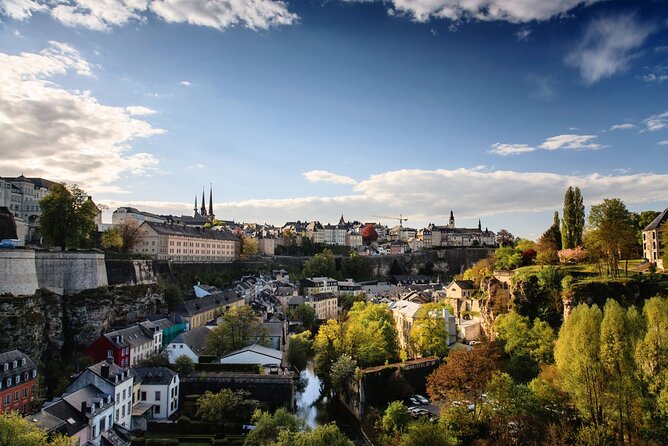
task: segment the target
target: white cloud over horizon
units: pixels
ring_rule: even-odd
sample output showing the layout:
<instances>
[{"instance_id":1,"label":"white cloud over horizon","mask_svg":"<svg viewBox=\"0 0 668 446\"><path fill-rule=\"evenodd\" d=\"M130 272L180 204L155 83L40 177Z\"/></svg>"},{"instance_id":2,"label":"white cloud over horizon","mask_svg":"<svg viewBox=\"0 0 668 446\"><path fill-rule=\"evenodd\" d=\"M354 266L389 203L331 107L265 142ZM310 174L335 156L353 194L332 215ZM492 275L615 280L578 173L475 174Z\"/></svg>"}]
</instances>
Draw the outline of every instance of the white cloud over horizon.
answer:
<instances>
[{"instance_id":1,"label":"white cloud over horizon","mask_svg":"<svg viewBox=\"0 0 668 446\"><path fill-rule=\"evenodd\" d=\"M392 15L407 15L413 20L419 22L425 22L431 19L449 19L457 22L469 19L475 19L485 21L506 21L512 23L525 23L533 21L543 21L564 15L573 9L581 5L590 5L603 0L553 0L549 1L541 0L376 0L388 4L388 13ZM350 2L367 2L375 0L343 0Z\"/></svg>"},{"instance_id":2,"label":"white cloud over horizon","mask_svg":"<svg viewBox=\"0 0 668 446\"><path fill-rule=\"evenodd\" d=\"M47 48L38 53L25 52L15 55L0 53L0 127L2 135L2 155L0 169L24 173L29 176L38 174L53 180L81 184L91 192L122 191L114 182L125 174L145 174L155 170L158 164L157 158L149 153L131 153L131 142L138 138L146 138L165 132L136 117L156 113L152 109L141 106L118 107L101 104L90 91L68 90L51 81L51 77L74 72L81 76L93 77L93 67L73 48L66 44L52 41Z\"/></svg>"},{"instance_id":3,"label":"white cloud over horizon","mask_svg":"<svg viewBox=\"0 0 668 446\"><path fill-rule=\"evenodd\" d=\"M27 20L35 13L47 13L64 25L72 27L82 27L98 31L105 31L117 26L122 26L130 22L146 22L149 11L168 23L188 23L193 25L210 27L221 30L232 26L241 25L253 30L270 28L281 25L291 25L298 21L298 16L288 10L286 2L281 0L209 0L205 2L186 0L13 0L0 0L0 13L17 20Z\"/></svg>"},{"instance_id":4,"label":"white cloud over horizon","mask_svg":"<svg viewBox=\"0 0 668 446\"><path fill-rule=\"evenodd\" d=\"M430 170L410 169L390 171L370 176L353 186L351 193L335 196L307 196L284 198L264 198L214 203L217 214L223 218L246 222L269 223L279 225L292 220L315 220L336 222L342 213L345 218L363 221L375 221L374 215L404 215L409 219L407 226L422 227L430 222L445 223L452 208L457 219L473 219L504 215L529 214L562 208L563 194L569 185L581 187L586 204L598 203L604 198L618 197L628 203L665 202L668 198L668 174L639 173L635 174L603 175L596 173L585 175L567 175L545 172L490 171L476 168ZM151 212L173 214L191 214L192 203L145 201L98 200L112 210L119 206L133 206Z\"/></svg>"},{"instance_id":5,"label":"white cloud over horizon","mask_svg":"<svg viewBox=\"0 0 668 446\"><path fill-rule=\"evenodd\" d=\"M554 151L557 150L597 150L603 148L604 146L593 141L598 137L595 135L562 134L548 138L539 145L534 146L526 144L500 143L496 143L492 145L489 152L495 154L505 156L512 155L516 155L533 152L540 150Z\"/></svg>"},{"instance_id":6,"label":"white cloud over horizon","mask_svg":"<svg viewBox=\"0 0 668 446\"><path fill-rule=\"evenodd\" d=\"M654 132L655 131L662 130L668 126L668 111L659 114L653 115L642 121L645 126L645 130Z\"/></svg>"},{"instance_id":7,"label":"white cloud over horizon","mask_svg":"<svg viewBox=\"0 0 668 446\"><path fill-rule=\"evenodd\" d=\"M357 182L356 180L350 177L341 175L322 170L312 170L303 173L302 175L310 182L319 182L335 184L355 185Z\"/></svg>"},{"instance_id":8,"label":"white cloud over horizon","mask_svg":"<svg viewBox=\"0 0 668 446\"><path fill-rule=\"evenodd\" d=\"M640 22L635 15L618 15L598 18L590 22L581 40L575 49L566 56L566 62L579 70L582 77L586 83L593 84L604 78L610 77L619 72L627 69L629 62L636 57L635 51L642 45L647 37L653 32L654 28L652 24Z\"/></svg>"},{"instance_id":9,"label":"white cloud over horizon","mask_svg":"<svg viewBox=\"0 0 668 446\"><path fill-rule=\"evenodd\" d=\"M623 124L618 124L612 125L609 129L609 131L618 130L631 129L635 127L635 125L631 123L621 123Z\"/></svg>"}]
</instances>

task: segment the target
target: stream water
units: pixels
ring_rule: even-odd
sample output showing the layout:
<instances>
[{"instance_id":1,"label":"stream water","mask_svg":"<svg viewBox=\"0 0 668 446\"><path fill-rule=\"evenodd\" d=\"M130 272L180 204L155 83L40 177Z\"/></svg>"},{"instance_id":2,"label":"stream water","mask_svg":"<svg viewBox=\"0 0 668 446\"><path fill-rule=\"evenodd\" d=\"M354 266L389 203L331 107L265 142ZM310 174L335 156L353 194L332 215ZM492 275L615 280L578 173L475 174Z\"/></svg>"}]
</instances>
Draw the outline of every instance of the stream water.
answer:
<instances>
[{"instance_id":1,"label":"stream water","mask_svg":"<svg viewBox=\"0 0 668 446\"><path fill-rule=\"evenodd\" d=\"M307 424L312 427L326 424L334 421L340 429L351 439L358 445L364 445L366 444L363 438L358 422L343 405L336 398L331 399L321 394L321 382L315 373L313 361L309 361L308 365L301 373L301 378L304 384L303 390L296 393L296 415L305 419Z\"/></svg>"}]
</instances>

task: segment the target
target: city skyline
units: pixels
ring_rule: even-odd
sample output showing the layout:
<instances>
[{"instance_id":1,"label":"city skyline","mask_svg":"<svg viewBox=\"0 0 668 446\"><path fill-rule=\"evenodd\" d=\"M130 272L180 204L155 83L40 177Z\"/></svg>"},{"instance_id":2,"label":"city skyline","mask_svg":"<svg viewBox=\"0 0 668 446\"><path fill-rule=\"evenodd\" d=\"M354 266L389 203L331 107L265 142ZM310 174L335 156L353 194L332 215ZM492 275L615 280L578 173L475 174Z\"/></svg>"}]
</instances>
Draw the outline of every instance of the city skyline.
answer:
<instances>
[{"instance_id":1,"label":"city skyline","mask_svg":"<svg viewBox=\"0 0 668 446\"><path fill-rule=\"evenodd\" d=\"M657 2L553 2L479 1L261 1L253 3L209 2L209 9L178 0L113 2L98 7L77 1L0 0L0 127L5 147L0 165L4 176L36 176L79 184L107 207L105 222L115 207L130 205L149 212L190 214L200 187L212 183L218 218L280 225L295 219L337 222L341 214L350 219L375 222L373 215L407 215L409 227L446 223L452 209L460 226L475 226L479 218L492 230L506 228L517 235L536 239L551 223L553 210L561 210L564 192L569 185L579 186L588 205L612 196L622 198L633 211L668 207L668 174L665 161L668 144L668 9Z\"/></svg>"}]
</instances>

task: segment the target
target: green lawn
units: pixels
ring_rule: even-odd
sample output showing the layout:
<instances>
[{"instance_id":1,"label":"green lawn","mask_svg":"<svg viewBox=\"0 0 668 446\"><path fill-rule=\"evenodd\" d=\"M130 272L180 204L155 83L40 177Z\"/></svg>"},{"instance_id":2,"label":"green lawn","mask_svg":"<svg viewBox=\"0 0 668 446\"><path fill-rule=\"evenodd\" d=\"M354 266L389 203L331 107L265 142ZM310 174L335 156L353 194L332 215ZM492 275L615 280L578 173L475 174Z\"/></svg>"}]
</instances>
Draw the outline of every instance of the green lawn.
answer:
<instances>
[{"instance_id":1,"label":"green lawn","mask_svg":"<svg viewBox=\"0 0 668 446\"><path fill-rule=\"evenodd\" d=\"M579 276L586 276L599 277L599 272L597 264L580 264L576 265L570 264L553 265L559 267L568 274ZM527 274L536 273L547 266L541 265L529 265L531 266L520 267L514 271L518 274ZM634 269L644 261L641 259L633 259L628 261L628 271L629 277L637 275ZM621 277L625 277L625 261L620 261L618 267Z\"/></svg>"}]
</instances>

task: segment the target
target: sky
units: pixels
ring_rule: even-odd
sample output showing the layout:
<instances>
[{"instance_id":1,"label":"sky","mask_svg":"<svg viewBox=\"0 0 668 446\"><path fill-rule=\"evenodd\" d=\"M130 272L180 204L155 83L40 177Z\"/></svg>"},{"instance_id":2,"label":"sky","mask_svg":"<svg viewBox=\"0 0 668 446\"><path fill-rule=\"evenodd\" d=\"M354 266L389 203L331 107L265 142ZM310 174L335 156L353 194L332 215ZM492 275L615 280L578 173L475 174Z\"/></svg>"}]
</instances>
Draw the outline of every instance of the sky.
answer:
<instances>
[{"instance_id":1,"label":"sky","mask_svg":"<svg viewBox=\"0 0 668 446\"><path fill-rule=\"evenodd\" d=\"M118 205L159 213L192 214L195 196L213 185L214 211L220 219L279 224L296 220L336 222L343 213L346 220L396 222L386 217L405 216L407 226L419 228L431 223L445 224L452 209L458 226L482 226L534 239L550 226L554 210L562 211L565 188L578 185L588 206L607 198L622 198L631 211L662 210L668 206L668 3L661 1L479 0L0 0L0 176L36 176L80 185L105 207L104 221Z\"/></svg>"}]
</instances>

